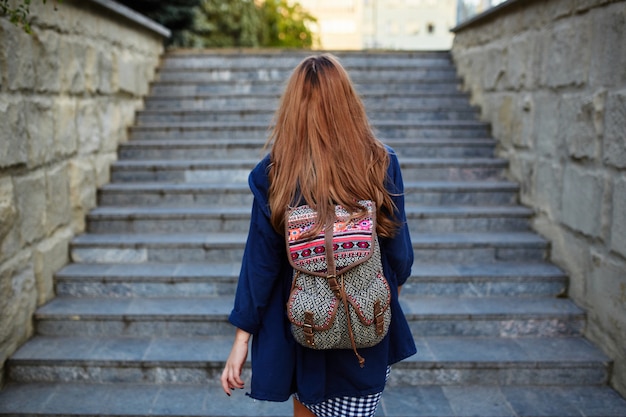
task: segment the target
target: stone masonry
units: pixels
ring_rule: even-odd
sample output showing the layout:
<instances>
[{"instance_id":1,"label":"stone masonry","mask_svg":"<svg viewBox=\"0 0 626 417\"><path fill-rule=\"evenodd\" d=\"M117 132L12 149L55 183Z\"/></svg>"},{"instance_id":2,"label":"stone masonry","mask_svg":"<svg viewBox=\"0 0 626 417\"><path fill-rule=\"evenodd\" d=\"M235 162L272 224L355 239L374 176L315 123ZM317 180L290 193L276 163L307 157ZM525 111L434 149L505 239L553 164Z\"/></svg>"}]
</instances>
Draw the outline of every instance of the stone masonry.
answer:
<instances>
[{"instance_id":1,"label":"stone masonry","mask_svg":"<svg viewBox=\"0 0 626 417\"><path fill-rule=\"evenodd\" d=\"M163 59L142 110L137 113L130 140L118 146L118 160L111 165L111 182L98 189L97 206L86 215L86 232L71 239L69 264L55 274L55 298L35 310L35 335L10 357L6 365L7 385L0 393L0 417L36 416L268 416L293 416L291 402L275 403L251 400L242 389L228 398L217 384L232 342L234 328L228 322L249 225L252 197L245 179L265 152L263 146L285 80L308 51L206 51L170 51ZM547 260L550 243L528 228L534 212L518 204L519 185L505 178L508 161L494 156L495 141L490 137L488 124L477 120L477 109L469 105L468 94L457 91L460 83L448 52L358 52L337 53L361 94L378 136L395 150L402 166L407 217L416 261L400 298L419 352L394 366L377 415L393 417L542 416L626 417L626 401L607 385L613 362L582 336L586 320L585 312L564 296L568 277ZM249 388L250 364L244 365L244 378Z\"/></svg>"},{"instance_id":2,"label":"stone masonry","mask_svg":"<svg viewBox=\"0 0 626 417\"><path fill-rule=\"evenodd\" d=\"M537 213L531 225L552 243L551 260L570 275L569 295L589 313L586 336L601 345L607 354L615 360L612 385L626 394L626 241L626 1L596 0L509 1L509 2L454 29L456 36L452 53L465 89L471 93L473 103L482 108L481 118L492 125L494 138L498 141L497 155L510 160L509 177L521 184L521 201Z\"/></svg>"},{"instance_id":3,"label":"stone masonry","mask_svg":"<svg viewBox=\"0 0 626 417\"><path fill-rule=\"evenodd\" d=\"M85 229L85 214L96 205L96 189L109 181L109 166L115 159L118 144L127 140L127 127L133 123L135 111L141 106L163 49L163 38L170 35L166 29L109 0L72 1L66 0L55 5L33 2L31 13L34 34L30 35L0 17L0 383L1 387L4 361L33 334L32 318L34 311L53 296L53 274L68 262L68 245L73 236Z\"/></svg>"}]
</instances>

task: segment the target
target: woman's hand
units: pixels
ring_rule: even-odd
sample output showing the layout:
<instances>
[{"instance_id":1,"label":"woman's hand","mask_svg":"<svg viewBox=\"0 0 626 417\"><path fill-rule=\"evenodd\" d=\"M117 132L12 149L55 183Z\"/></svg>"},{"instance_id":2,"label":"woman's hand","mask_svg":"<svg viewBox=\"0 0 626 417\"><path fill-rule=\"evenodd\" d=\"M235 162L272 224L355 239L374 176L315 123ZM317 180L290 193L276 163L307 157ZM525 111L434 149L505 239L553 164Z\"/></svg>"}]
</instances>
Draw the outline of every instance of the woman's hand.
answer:
<instances>
[{"instance_id":1,"label":"woman's hand","mask_svg":"<svg viewBox=\"0 0 626 417\"><path fill-rule=\"evenodd\" d=\"M250 334L240 329L237 329L234 342L229 356L226 362L224 370L221 377L221 383L224 391L227 395L231 395L230 391L236 388L243 389L244 383L241 377L242 369L248 354L248 345Z\"/></svg>"}]
</instances>

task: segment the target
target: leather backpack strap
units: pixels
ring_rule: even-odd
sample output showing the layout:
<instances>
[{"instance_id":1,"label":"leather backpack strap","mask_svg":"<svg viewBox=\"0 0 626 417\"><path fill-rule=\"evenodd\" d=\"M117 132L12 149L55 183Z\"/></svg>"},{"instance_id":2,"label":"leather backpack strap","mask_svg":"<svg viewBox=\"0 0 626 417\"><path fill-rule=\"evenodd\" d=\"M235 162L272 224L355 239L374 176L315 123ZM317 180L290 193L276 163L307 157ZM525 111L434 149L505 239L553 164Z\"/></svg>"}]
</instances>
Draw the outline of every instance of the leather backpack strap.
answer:
<instances>
[{"instance_id":1,"label":"leather backpack strap","mask_svg":"<svg viewBox=\"0 0 626 417\"><path fill-rule=\"evenodd\" d=\"M326 225L325 232L325 247L326 259L328 267L328 273L327 280L331 289L337 298L342 301L345 311L348 331L352 347L361 368L364 367L365 360L358 352L352 328L348 302L345 287L345 281L342 276L337 277L336 272L336 267L333 248L334 224Z\"/></svg>"}]
</instances>

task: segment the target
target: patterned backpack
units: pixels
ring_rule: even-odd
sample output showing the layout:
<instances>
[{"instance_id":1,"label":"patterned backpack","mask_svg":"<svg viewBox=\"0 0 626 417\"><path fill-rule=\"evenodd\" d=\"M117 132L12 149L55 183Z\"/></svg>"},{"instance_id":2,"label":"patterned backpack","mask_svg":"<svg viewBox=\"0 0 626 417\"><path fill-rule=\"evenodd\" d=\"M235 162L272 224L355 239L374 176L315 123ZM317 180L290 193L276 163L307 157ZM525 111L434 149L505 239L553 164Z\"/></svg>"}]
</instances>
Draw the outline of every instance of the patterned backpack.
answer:
<instances>
[{"instance_id":1,"label":"patterned backpack","mask_svg":"<svg viewBox=\"0 0 626 417\"><path fill-rule=\"evenodd\" d=\"M302 236L316 225L317 212L305 204L286 212L286 237L290 262L294 270L294 274L291 292L287 305L287 311L294 337L301 345L314 349L353 349L362 368L365 360L358 354L357 349L375 346L386 336L391 319L389 286L383 274L379 243L376 235L375 206L370 200L358 202L368 210L365 215L357 218L340 206L336 206L336 219L334 224L328 225L316 236Z\"/></svg>"}]
</instances>

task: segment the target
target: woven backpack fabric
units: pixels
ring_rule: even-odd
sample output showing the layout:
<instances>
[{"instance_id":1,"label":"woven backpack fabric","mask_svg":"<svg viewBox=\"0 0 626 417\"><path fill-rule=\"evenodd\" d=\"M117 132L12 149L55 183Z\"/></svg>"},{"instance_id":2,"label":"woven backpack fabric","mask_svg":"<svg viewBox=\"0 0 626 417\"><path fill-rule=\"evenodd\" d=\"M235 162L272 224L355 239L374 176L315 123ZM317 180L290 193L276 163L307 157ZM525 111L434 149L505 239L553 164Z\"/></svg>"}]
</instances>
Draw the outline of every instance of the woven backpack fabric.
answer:
<instances>
[{"instance_id":1,"label":"woven backpack fabric","mask_svg":"<svg viewBox=\"0 0 626 417\"><path fill-rule=\"evenodd\" d=\"M289 258L294 271L292 288L287 305L287 311L294 337L301 345L314 349L353 349L362 367L364 361L356 349L370 347L379 343L387 333L391 319L390 302L391 298L389 286L383 274L379 243L376 234L375 206L370 200L359 201L366 210L365 216L355 217L341 206L336 206L336 219L334 224L326 225L317 236L305 236L307 232L316 226L317 212L305 204L289 210L286 215L286 236Z\"/></svg>"}]
</instances>

